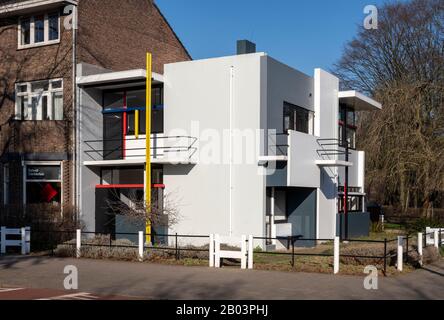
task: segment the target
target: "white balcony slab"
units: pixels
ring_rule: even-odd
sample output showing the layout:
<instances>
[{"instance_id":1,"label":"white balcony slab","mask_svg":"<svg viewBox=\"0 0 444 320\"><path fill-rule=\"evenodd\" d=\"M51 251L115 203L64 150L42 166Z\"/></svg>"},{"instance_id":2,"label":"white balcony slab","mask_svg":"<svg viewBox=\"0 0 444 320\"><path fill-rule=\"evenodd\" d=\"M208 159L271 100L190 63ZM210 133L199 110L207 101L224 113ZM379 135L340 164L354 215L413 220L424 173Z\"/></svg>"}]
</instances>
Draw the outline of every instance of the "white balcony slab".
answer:
<instances>
[{"instance_id":1,"label":"white balcony slab","mask_svg":"<svg viewBox=\"0 0 444 320\"><path fill-rule=\"evenodd\" d=\"M110 160L85 161L83 163L84 166L92 166L107 167L113 166L111 167L128 166L139 166L145 164L145 158L137 158L136 159ZM167 157L168 158L152 158L151 161L152 164L162 164L193 165L198 164L197 160L192 159L188 159Z\"/></svg>"},{"instance_id":2,"label":"white balcony slab","mask_svg":"<svg viewBox=\"0 0 444 320\"><path fill-rule=\"evenodd\" d=\"M260 156L258 159L259 164L262 165L266 164L268 162L287 162L288 160L288 156L282 155L276 155L274 156Z\"/></svg>"},{"instance_id":3,"label":"white balcony slab","mask_svg":"<svg viewBox=\"0 0 444 320\"><path fill-rule=\"evenodd\" d=\"M333 160L327 159L329 160L316 160L315 162L318 166L323 167L349 167L353 166L353 163L348 161L340 160Z\"/></svg>"}]
</instances>

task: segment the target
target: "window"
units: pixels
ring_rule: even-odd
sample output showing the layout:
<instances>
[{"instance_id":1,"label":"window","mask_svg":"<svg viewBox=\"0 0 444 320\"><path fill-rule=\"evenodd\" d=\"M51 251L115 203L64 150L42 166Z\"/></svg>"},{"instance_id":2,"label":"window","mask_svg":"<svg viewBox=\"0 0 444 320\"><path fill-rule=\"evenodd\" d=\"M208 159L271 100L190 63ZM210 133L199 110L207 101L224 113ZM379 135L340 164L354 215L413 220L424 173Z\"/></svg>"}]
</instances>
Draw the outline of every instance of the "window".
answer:
<instances>
[{"instance_id":1,"label":"window","mask_svg":"<svg viewBox=\"0 0 444 320\"><path fill-rule=\"evenodd\" d=\"M25 204L47 204L60 205L62 199L61 166L60 164L55 165L39 164L27 164L25 167Z\"/></svg>"},{"instance_id":2,"label":"window","mask_svg":"<svg viewBox=\"0 0 444 320\"><path fill-rule=\"evenodd\" d=\"M356 114L354 110L348 108L344 105L341 104L339 114L339 135L338 133L340 143L343 147L347 146L347 142L349 148L354 149L356 148Z\"/></svg>"},{"instance_id":3,"label":"window","mask_svg":"<svg viewBox=\"0 0 444 320\"><path fill-rule=\"evenodd\" d=\"M288 130L292 130L308 134L314 134L314 113L308 110L291 104L284 101L284 132L287 132Z\"/></svg>"},{"instance_id":4,"label":"window","mask_svg":"<svg viewBox=\"0 0 444 320\"><path fill-rule=\"evenodd\" d=\"M356 195L352 195L348 197L348 212L362 212L363 210L363 196ZM343 195L339 195L338 200L338 211L341 213L345 212L344 211L344 197Z\"/></svg>"},{"instance_id":5,"label":"window","mask_svg":"<svg viewBox=\"0 0 444 320\"><path fill-rule=\"evenodd\" d=\"M15 118L17 120L63 120L63 80L59 79L47 80L16 84L16 95Z\"/></svg>"},{"instance_id":6,"label":"window","mask_svg":"<svg viewBox=\"0 0 444 320\"><path fill-rule=\"evenodd\" d=\"M59 42L60 38L60 17L58 12L53 13L37 15L34 16L21 18L18 25L19 40L18 45L19 49L35 46L51 44Z\"/></svg>"}]
</instances>

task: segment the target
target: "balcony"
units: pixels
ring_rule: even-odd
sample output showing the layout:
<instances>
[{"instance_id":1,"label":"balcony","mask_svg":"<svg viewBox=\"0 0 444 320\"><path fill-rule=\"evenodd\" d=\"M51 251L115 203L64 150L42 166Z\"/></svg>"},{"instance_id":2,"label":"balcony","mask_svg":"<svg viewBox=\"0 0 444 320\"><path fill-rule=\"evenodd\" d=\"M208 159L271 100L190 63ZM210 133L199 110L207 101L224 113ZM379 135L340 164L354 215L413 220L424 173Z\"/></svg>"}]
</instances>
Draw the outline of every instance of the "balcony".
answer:
<instances>
[{"instance_id":1,"label":"balcony","mask_svg":"<svg viewBox=\"0 0 444 320\"><path fill-rule=\"evenodd\" d=\"M128 138L124 139L93 140L84 141L82 148L83 154L83 164L86 166L100 166L137 165L144 164L146 160L146 138ZM197 138L189 136L173 136L153 135L151 138L151 163L156 164L197 164L195 157L197 151Z\"/></svg>"}]
</instances>

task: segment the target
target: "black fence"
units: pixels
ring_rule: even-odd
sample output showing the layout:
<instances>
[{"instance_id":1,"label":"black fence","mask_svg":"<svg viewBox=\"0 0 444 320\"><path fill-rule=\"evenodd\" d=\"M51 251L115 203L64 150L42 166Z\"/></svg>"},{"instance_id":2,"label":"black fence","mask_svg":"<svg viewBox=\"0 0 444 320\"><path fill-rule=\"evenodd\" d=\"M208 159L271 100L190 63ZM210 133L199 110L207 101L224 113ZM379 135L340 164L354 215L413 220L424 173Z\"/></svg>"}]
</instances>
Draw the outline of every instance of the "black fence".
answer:
<instances>
[{"instance_id":1,"label":"black fence","mask_svg":"<svg viewBox=\"0 0 444 320\"><path fill-rule=\"evenodd\" d=\"M144 237L151 236L154 244L144 245L144 253L158 251L165 251L176 260L180 260L188 252L201 253L201 259L208 259L210 235L155 234L142 233ZM320 242L333 245L334 239L303 238L302 236L290 236L286 237L253 237L254 240L264 240L267 244L277 240L284 245L284 250L254 250L254 254L259 255L288 256L290 264L294 269L297 257L301 256L318 257L334 257L333 251L329 252L300 252L301 246L297 246L302 243L318 244ZM31 230L31 251L45 251L52 255L56 254L55 249L62 247L70 247L75 255L76 241L76 231L52 231ZM127 240L129 239L138 239L139 233L105 233L82 231L81 248L93 247L114 249L119 248L134 249L136 254L139 247L136 241ZM397 255L397 249L388 247L399 240L394 239L375 240L365 239L349 239L342 242L345 243L380 244L382 248L381 254L356 254L340 253L341 258L380 260L382 274L387 275L388 262ZM416 251L412 240L417 236L403 235L403 257L407 263L410 253ZM200 246L184 245L189 239L203 239ZM427 236L434 234L423 232L423 248L427 247ZM439 231L439 245L442 246L442 235Z\"/></svg>"}]
</instances>

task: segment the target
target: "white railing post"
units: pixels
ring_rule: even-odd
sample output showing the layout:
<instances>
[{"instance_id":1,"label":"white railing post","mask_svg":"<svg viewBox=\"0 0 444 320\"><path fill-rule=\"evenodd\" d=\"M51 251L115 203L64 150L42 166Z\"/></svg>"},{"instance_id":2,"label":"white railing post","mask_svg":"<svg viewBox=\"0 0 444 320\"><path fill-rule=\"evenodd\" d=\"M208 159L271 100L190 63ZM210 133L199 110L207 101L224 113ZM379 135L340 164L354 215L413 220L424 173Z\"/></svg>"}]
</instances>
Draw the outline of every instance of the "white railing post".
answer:
<instances>
[{"instance_id":1,"label":"white railing post","mask_svg":"<svg viewBox=\"0 0 444 320\"><path fill-rule=\"evenodd\" d=\"M334 274L337 274L339 271L339 264L340 258L339 260L340 252L340 239L339 237L335 237L334 240Z\"/></svg>"},{"instance_id":2,"label":"white railing post","mask_svg":"<svg viewBox=\"0 0 444 320\"><path fill-rule=\"evenodd\" d=\"M248 240L248 269L253 269L254 265L253 261L254 251L254 245L253 241L254 241L253 235L249 235Z\"/></svg>"},{"instance_id":3,"label":"white railing post","mask_svg":"<svg viewBox=\"0 0 444 320\"><path fill-rule=\"evenodd\" d=\"M1 239L0 237L1 245L0 252L1 254L5 254L6 252L6 228L7 227L1 226L0 230L1 234Z\"/></svg>"},{"instance_id":4,"label":"white railing post","mask_svg":"<svg viewBox=\"0 0 444 320\"><path fill-rule=\"evenodd\" d=\"M434 247L437 248L439 247L439 234L438 230L434 230Z\"/></svg>"},{"instance_id":5,"label":"white railing post","mask_svg":"<svg viewBox=\"0 0 444 320\"><path fill-rule=\"evenodd\" d=\"M31 250L31 227L27 227L25 228L26 232L26 253L29 254L30 254Z\"/></svg>"},{"instance_id":6,"label":"white railing post","mask_svg":"<svg viewBox=\"0 0 444 320\"><path fill-rule=\"evenodd\" d=\"M215 253L214 257L215 261L215 266L216 268L220 268L220 237L217 233L215 236Z\"/></svg>"},{"instance_id":7,"label":"white railing post","mask_svg":"<svg viewBox=\"0 0 444 320\"><path fill-rule=\"evenodd\" d=\"M402 236L398 236L397 256L397 270L401 272L402 272L403 268L403 247L404 237Z\"/></svg>"},{"instance_id":8,"label":"white railing post","mask_svg":"<svg viewBox=\"0 0 444 320\"><path fill-rule=\"evenodd\" d=\"M20 230L21 232L21 253L22 255L26 255L26 230L23 226Z\"/></svg>"},{"instance_id":9,"label":"white railing post","mask_svg":"<svg viewBox=\"0 0 444 320\"><path fill-rule=\"evenodd\" d=\"M419 257L419 262L421 266L423 263L423 235L422 233L418 233L417 240L418 253Z\"/></svg>"},{"instance_id":10,"label":"white railing post","mask_svg":"<svg viewBox=\"0 0 444 320\"><path fill-rule=\"evenodd\" d=\"M214 248L214 234L210 234L209 239L209 267L214 267L214 259L215 255Z\"/></svg>"},{"instance_id":11,"label":"white railing post","mask_svg":"<svg viewBox=\"0 0 444 320\"><path fill-rule=\"evenodd\" d=\"M80 258L81 256L81 231L82 230L78 229L76 231L76 258Z\"/></svg>"},{"instance_id":12,"label":"white railing post","mask_svg":"<svg viewBox=\"0 0 444 320\"><path fill-rule=\"evenodd\" d=\"M144 233L143 231L139 231L138 236L138 251L139 261L143 262L144 245Z\"/></svg>"},{"instance_id":13,"label":"white railing post","mask_svg":"<svg viewBox=\"0 0 444 320\"><path fill-rule=\"evenodd\" d=\"M246 254L247 256L247 250L246 243L247 237L244 235L242 235L241 238L241 269L246 269L247 265L247 259Z\"/></svg>"}]
</instances>

